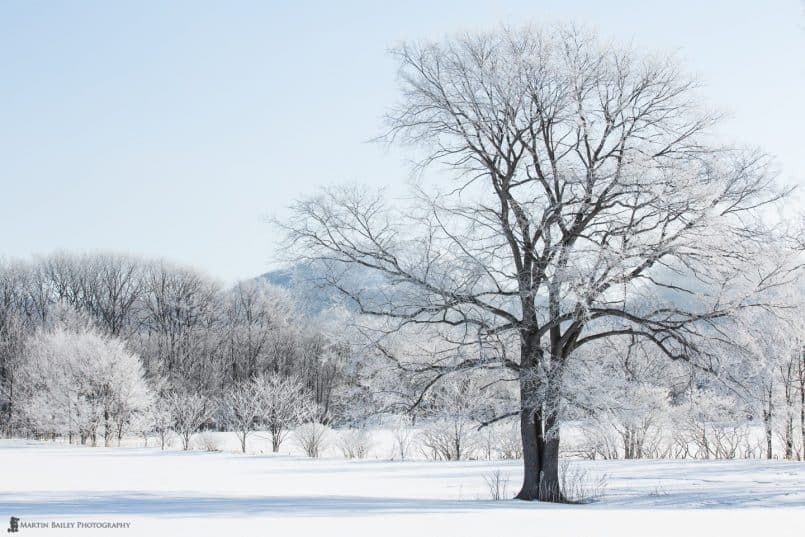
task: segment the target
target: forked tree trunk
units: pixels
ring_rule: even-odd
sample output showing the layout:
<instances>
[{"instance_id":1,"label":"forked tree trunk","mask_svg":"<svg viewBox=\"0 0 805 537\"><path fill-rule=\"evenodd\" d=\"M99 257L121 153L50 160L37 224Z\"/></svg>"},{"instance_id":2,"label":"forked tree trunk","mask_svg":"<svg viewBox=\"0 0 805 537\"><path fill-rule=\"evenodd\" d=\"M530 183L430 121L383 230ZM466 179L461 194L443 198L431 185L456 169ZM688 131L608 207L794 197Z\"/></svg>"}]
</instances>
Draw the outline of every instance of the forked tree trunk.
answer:
<instances>
[{"instance_id":1,"label":"forked tree trunk","mask_svg":"<svg viewBox=\"0 0 805 537\"><path fill-rule=\"evenodd\" d=\"M560 439L557 425L554 419L543 420L542 410L525 409L521 410L521 437L523 450L524 478L522 488L515 498L522 500L536 500L561 503L564 499L559 478L559 453Z\"/></svg>"},{"instance_id":2,"label":"forked tree trunk","mask_svg":"<svg viewBox=\"0 0 805 537\"><path fill-rule=\"evenodd\" d=\"M521 412L521 434L524 470L523 486L515 498L522 500L537 500L553 502L560 502L564 500L559 479L559 431L554 412L559 408L558 400L545 401L539 390L539 376L535 371L541 357L541 352L538 340L533 333L525 335L521 344L520 396ZM553 397L559 399L558 390L549 390Z\"/></svg>"}]
</instances>

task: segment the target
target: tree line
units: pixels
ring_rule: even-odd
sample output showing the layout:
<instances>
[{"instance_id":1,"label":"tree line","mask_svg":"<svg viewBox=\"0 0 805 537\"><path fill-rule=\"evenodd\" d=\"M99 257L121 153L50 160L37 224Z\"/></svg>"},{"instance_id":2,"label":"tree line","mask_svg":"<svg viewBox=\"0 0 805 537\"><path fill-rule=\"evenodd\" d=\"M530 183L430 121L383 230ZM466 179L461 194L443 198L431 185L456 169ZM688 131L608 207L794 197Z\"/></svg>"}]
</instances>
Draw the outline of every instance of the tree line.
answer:
<instances>
[{"instance_id":1,"label":"tree line","mask_svg":"<svg viewBox=\"0 0 805 537\"><path fill-rule=\"evenodd\" d=\"M444 333L430 329L377 335L377 320L335 309L314 318L300 313L299 300L288 291L256 279L227 288L191 270L125 256L57 254L29 262L6 262L0 269L0 368L3 430L7 436L59 437L75 443L114 445L126 437L154 438L162 448L173 435L188 450L194 434L203 428L233 431L243 452L254 430L267 431L276 452L295 427L308 422L311 442L321 436L316 424L351 425L344 453L365 455L368 437L360 428L368 424L390 426L395 443L394 458L420 456L440 460L523 457L513 420L518 414L518 377L504 374L498 362L517 350L514 343L480 347L487 355L477 367L446 366L471 360L468 346L457 348ZM633 337L604 339L590 346L569 365L556 415L575 432L563 446L564 454L593 458L689 458L782 457L801 460L805 443L805 363L800 307L781 311L748 310L730 320L730 338L709 340L707 351L713 365L708 371L686 360L670 360L657 349ZM776 291L793 299L800 295L798 280Z\"/></svg>"},{"instance_id":2,"label":"tree line","mask_svg":"<svg viewBox=\"0 0 805 537\"><path fill-rule=\"evenodd\" d=\"M100 434L107 444L132 432L136 419L149 421L148 430L181 429L183 439L203 425L221 428L240 419L242 393L261 394L262 409L290 401L300 406L294 422L305 417L326 423L344 419L351 374L349 347L325 320L305 317L288 291L258 279L241 282L227 288L197 271L159 261L147 261L132 256L108 254L77 255L60 253L29 261L0 262L0 393L2 397L0 424L6 434L57 435L95 443ZM181 407L196 408L196 417L181 414ZM276 431L275 449L283 431Z\"/></svg>"}]
</instances>

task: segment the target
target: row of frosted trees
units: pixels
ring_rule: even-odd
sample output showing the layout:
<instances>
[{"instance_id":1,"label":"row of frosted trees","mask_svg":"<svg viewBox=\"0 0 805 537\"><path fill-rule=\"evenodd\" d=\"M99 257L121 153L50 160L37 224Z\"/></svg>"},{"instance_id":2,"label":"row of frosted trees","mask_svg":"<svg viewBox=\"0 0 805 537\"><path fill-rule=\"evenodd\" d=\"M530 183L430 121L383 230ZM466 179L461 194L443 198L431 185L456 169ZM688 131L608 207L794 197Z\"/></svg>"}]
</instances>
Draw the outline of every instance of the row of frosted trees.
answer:
<instances>
[{"instance_id":1,"label":"row of frosted trees","mask_svg":"<svg viewBox=\"0 0 805 537\"><path fill-rule=\"evenodd\" d=\"M0 426L7 435L25 433L23 411L36 404L36 392L47 403L43 386L51 386L71 410L57 418L68 424L53 428L91 440L99 435L110 438L115 424L107 417L112 396L103 381L87 387L88 380L116 374L115 366L143 378L153 399L165 399L171 394L202 394L211 401L221 401L236 387L257 378L295 379L312 398L317 410L316 420L328 422L339 419L351 394L349 385L357 370L350 363L349 347L325 321L307 318L287 292L258 279L239 283L228 288L192 269L120 255L80 255L58 254L26 262L0 262ZM52 364L54 348L71 349L60 367ZM222 427L222 417L208 419Z\"/></svg>"},{"instance_id":2,"label":"row of frosted trees","mask_svg":"<svg viewBox=\"0 0 805 537\"><path fill-rule=\"evenodd\" d=\"M74 442L113 445L128 435L157 436L162 445L174 433L187 449L194 433L203 428L235 431L245 451L247 438L255 429L270 430L275 451L293 427L308 420L335 425L381 423L383 414L406 414L406 427L397 436L415 438L417 455L437 459L518 456L511 444L512 422L496 418L516 413L516 383L488 372L457 369L436 383L428 359L444 352L437 337L401 338L399 348L366 347L335 313L314 319L300 313L295 299L283 290L255 280L226 289L191 270L119 256L80 256L56 255L30 263L7 263L0 268L0 386L2 390L2 425L7 435L60 436ZM784 315L761 312L746 314L731 337L708 350L720 370L708 372L663 357L650 347L626 338L604 341L576 357L564 377L562 416L570 433L562 447L565 454L599 458L683 457L710 458L755 457L802 458L805 429L805 358L798 309ZM798 289L793 285L780 291L793 296Z\"/></svg>"},{"instance_id":3,"label":"row of frosted trees","mask_svg":"<svg viewBox=\"0 0 805 537\"><path fill-rule=\"evenodd\" d=\"M687 459L781 458L803 461L805 440L805 355L792 330L776 341L780 346L768 347L758 355L758 348L748 344L742 349L730 344L716 350L723 359L717 372L703 372L684 362L672 362L650 348L626 339L593 347L566 372L561 410L565 440L562 445L563 456L597 459ZM438 460L477 458L518 458L521 454L513 421L509 418L496 421L497 417L515 414L516 396L508 383L488 374L464 371L451 374L430 389L416 407L416 431L409 436L395 429L395 438L408 439L410 449L401 451Z\"/></svg>"},{"instance_id":4,"label":"row of frosted trees","mask_svg":"<svg viewBox=\"0 0 805 537\"><path fill-rule=\"evenodd\" d=\"M173 436L178 437L184 450L189 449L194 434L203 428L213 427L236 431L245 453L247 435L257 429L265 429L271 433L273 451L277 451L290 430L300 424L319 419L320 411L312 391L296 377L272 373L254 376L250 380L234 383L219 396L173 389L158 377L146 378L139 356L128 350L121 339L99 332L89 320L70 310L62 310L54 320L53 326L40 328L26 339L16 374L16 392L13 397L15 407L8 425L10 433L49 439L63 438L72 443L112 446L120 444L125 437L140 436L147 445L149 437L156 437L162 449Z\"/></svg>"},{"instance_id":5,"label":"row of frosted trees","mask_svg":"<svg viewBox=\"0 0 805 537\"><path fill-rule=\"evenodd\" d=\"M722 358L715 372L700 371L683 364L671 362L649 348L625 341L607 344L593 351L602 353L605 357L589 356L582 359L597 363L580 364L571 371L577 381L568 385L567 417L578 429L576 438L568 443L567 449L575 454L593 458L699 458L703 459L756 458L779 458L802 460L805 455L805 355L795 325L776 317L771 325L764 323L763 316L753 316L754 327L733 335L732 342L715 350Z\"/></svg>"}]
</instances>

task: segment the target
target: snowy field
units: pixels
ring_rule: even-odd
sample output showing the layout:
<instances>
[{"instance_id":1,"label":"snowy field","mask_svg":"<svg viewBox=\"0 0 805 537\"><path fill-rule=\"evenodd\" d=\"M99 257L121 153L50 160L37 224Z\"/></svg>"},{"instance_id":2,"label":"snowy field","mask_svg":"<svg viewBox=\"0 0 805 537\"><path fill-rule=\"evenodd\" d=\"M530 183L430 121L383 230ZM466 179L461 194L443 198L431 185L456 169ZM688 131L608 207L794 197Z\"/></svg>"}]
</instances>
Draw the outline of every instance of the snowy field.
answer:
<instances>
[{"instance_id":1,"label":"snowy field","mask_svg":"<svg viewBox=\"0 0 805 537\"><path fill-rule=\"evenodd\" d=\"M172 535L312 535L498 535L526 531L531 535L673 536L710 535L802 535L805 530L805 463L774 461L578 461L571 463L593 475L607 474L606 497L592 505L550 505L490 500L484 477L499 468L509 480L509 492L516 492L520 474L519 462L395 462L379 459L349 461L334 457L315 460L297 456L168 451L146 448L92 448L14 440L0 441L1 480L0 517L19 516L21 522L129 522L129 529L60 529L57 534ZM55 530L24 527L19 532L46 534Z\"/></svg>"}]
</instances>

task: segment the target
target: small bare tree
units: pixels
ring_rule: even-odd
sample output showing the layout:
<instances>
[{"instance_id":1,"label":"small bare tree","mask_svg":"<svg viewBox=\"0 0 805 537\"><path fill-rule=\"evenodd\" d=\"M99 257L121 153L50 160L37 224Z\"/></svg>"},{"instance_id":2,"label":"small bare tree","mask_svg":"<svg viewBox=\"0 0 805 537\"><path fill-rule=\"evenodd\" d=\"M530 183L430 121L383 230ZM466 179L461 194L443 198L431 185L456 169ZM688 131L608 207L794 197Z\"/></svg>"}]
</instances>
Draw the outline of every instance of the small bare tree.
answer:
<instances>
[{"instance_id":1,"label":"small bare tree","mask_svg":"<svg viewBox=\"0 0 805 537\"><path fill-rule=\"evenodd\" d=\"M255 378L255 389L261 405L261 419L270 432L272 439L272 451L277 454L282 443L291 429L297 425L313 418L317 412L317 407L312 395L300 381L292 377L287 377L277 374L271 374Z\"/></svg>"},{"instance_id":2,"label":"small bare tree","mask_svg":"<svg viewBox=\"0 0 805 537\"><path fill-rule=\"evenodd\" d=\"M255 430L264 411L263 391L257 382L251 380L238 382L225 392L221 400L221 411L224 422L230 428L236 432L243 453L246 452L247 437Z\"/></svg>"},{"instance_id":3,"label":"small bare tree","mask_svg":"<svg viewBox=\"0 0 805 537\"><path fill-rule=\"evenodd\" d=\"M415 440L415 430L411 427L408 419L403 416L397 417L392 431L393 443L392 458L398 455L401 461L405 461L409 455Z\"/></svg>"},{"instance_id":4,"label":"small bare tree","mask_svg":"<svg viewBox=\"0 0 805 537\"><path fill-rule=\"evenodd\" d=\"M419 436L419 441L424 453L428 454L436 459L449 460L460 460L472 457L481 445L481 436L478 430L480 411L483 401L483 394L472 377L446 378L440 385L432 390L427 402L433 415L433 421L424 427Z\"/></svg>"},{"instance_id":5,"label":"small bare tree","mask_svg":"<svg viewBox=\"0 0 805 537\"><path fill-rule=\"evenodd\" d=\"M149 416L151 420L151 428L158 436L160 443L160 449L164 450L166 446L171 439L173 432L174 420L170 405L170 400L160 397L155 400Z\"/></svg>"},{"instance_id":6,"label":"small bare tree","mask_svg":"<svg viewBox=\"0 0 805 537\"><path fill-rule=\"evenodd\" d=\"M206 421L212 417L214 410L212 402L206 397L200 394L182 393L177 392L168 396L167 400L173 420L174 429L181 439L183 450L189 450L191 446L191 441L192 435L198 431Z\"/></svg>"}]
</instances>

